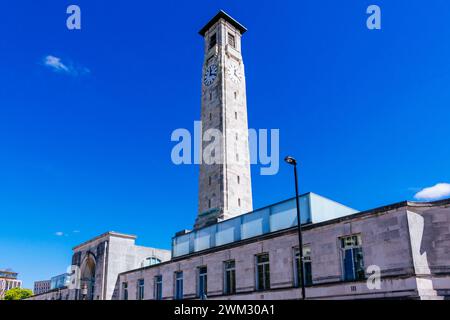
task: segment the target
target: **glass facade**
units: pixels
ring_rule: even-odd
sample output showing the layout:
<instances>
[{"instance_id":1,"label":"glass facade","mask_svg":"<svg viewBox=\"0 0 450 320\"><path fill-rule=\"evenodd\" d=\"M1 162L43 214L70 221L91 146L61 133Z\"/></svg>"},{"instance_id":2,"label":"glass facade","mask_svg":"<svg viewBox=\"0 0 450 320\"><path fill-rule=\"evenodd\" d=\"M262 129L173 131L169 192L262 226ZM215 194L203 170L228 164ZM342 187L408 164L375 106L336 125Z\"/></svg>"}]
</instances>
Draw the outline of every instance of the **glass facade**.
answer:
<instances>
[{"instance_id":1,"label":"glass facade","mask_svg":"<svg viewBox=\"0 0 450 320\"><path fill-rule=\"evenodd\" d=\"M52 277L50 283L50 290L62 288L66 286L70 283L70 275L67 273Z\"/></svg>"},{"instance_id":2,"label":"glass facade","mask_svg":"<svg viewBox=\"0 0 450 320\"><path fill-rule=\"evenodd\" d=\"M172 253L173 257L177 257L242 240L251 238L265 234L294 227L297 225L296 206L295 197L294 198L233 218L220 222L211 226L193 231L173 238L172 245ZM356 213L357 211L333 201L315 194L309 193L299 197L300 209L302 224L316 223L346 215Z\"/></svg>"},{"instance_id":3,"label":"glass facade","mask_svg":"<svg viewBox=\"0 0 450 320\"><path fill-rule=\"evenodd\" d=\"M161 260L155 257L149 257L142 261L141 263L141 267L146 267L154 265L161 263Z\"/></svg>"}]
</instances>

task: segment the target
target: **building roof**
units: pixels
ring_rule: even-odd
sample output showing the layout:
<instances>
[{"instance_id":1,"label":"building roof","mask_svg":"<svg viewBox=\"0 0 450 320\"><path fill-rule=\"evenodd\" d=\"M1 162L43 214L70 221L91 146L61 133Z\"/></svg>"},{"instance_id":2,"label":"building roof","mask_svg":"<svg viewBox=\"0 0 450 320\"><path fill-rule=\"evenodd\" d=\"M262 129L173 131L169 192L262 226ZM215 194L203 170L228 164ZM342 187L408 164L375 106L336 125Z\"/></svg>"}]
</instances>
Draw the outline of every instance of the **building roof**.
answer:
<instances>
[{"instance_id":1,"label":"building roof","mask_svg":"<svg viewBox=\"0 0 450 320\"><path fill-rule=\"evenodd\" d=\"M97 240L108 236L112 236L117 237L131 239L136 239L137 237L138 236L121 233L119 233L114 231L110 231L88 240L72 248L74 250L83 246L89 243L93 242Z\"/></svg>"},{"instance_id":2,"label":"building roof","mask_svg":"<svg viewBox=\"0 0 450 320\"><path fill-rule=\"evenodd\" d=\"M212 18L199 32L200 35L204 36L209 29L218 21L221 19L225 20L233 26L240 31L241 34L244 34L247 30L244 26L237 21L225 12L222 10L220 10L217 15Z\"/></svg>"}]
</instances>

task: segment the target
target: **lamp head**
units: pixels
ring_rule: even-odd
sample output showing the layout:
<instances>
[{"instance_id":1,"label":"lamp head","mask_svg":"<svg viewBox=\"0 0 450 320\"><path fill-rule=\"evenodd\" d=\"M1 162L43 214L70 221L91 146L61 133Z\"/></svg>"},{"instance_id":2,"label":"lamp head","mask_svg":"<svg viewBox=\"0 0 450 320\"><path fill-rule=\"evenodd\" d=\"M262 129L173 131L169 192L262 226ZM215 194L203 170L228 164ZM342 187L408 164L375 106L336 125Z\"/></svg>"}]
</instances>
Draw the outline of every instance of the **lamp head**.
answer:
<instances>
[{"instance_id":1,"label":"lamp head","mask_svg":"<svg viewBox=\"0 0 450 320\"><path fill-rule=\"evenodd\" d=\"M293 166L297 165L297 163L296 159L290 156L286 156L288 157L285 157L284 161L289 164L291 165L295 165Z\"/></svg>"}]
</instances>

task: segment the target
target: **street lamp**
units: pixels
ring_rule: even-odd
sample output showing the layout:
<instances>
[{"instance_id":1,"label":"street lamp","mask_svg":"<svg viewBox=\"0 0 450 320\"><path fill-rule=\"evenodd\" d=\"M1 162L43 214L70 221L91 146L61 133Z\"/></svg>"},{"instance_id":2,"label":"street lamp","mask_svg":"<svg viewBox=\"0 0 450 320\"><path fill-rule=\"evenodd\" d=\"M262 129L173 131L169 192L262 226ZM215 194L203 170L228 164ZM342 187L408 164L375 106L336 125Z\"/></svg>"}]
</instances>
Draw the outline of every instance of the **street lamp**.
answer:
<instances>
[{"instance_id":1,"label":"street lamp","mask_svg":"<svg viewBox=\"0 0 450 320\"><path fill-rule=\"evenodd\" d=\"M286 163L294 166L295 187L296 197L297 222L298 231L299 245L299 253L300 281L301 290L302 294L301 299L305 300L306 296L305 295L304 272L303 263L303 244L301 228L301 221L300 212L299 199L298 184L297 167L297 163L296 159L290 156L288 156L284 159Z\"/></svg>"}]
</instances>

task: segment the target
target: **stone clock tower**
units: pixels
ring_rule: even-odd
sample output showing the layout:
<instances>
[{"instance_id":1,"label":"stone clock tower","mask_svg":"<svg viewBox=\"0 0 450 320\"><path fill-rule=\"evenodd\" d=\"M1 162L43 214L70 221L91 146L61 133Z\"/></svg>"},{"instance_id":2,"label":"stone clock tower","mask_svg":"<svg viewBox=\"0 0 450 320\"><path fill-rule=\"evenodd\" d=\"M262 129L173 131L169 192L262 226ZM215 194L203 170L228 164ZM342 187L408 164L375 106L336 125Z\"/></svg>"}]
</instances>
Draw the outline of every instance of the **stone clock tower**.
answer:
<instances>
[{"instance_id":1,"label":"stone clock tower","mask_svg":"<svg viewBox=\"0 0 450 320\"><path fill-rule=\"evenodd\" d=\"M208 153L213 142L220 148L211 152L214 157L215 161L205 161L204 156L200 167L199 190L199 211L194 228L199 228L249 212L253 210L250 168L246 92L244 66L241 51L241 36L246 32L246 28L221 10L199 33L204 37L204 60L202 78L202 92L201 109L202 131L204 140L211 140L202 142L202 154ZM221 139L216 139L219 132Z\"/></svg>"}]
</instances>

